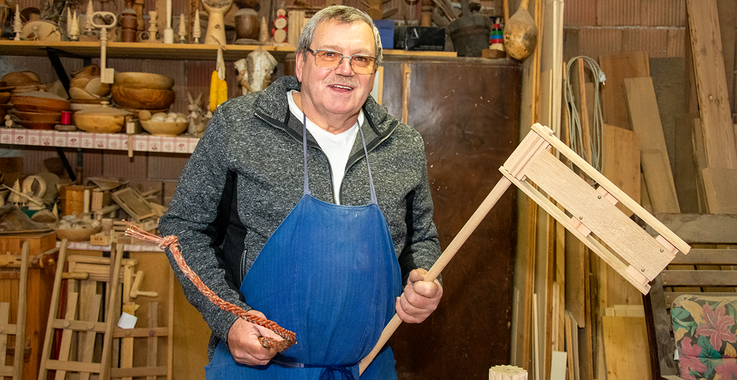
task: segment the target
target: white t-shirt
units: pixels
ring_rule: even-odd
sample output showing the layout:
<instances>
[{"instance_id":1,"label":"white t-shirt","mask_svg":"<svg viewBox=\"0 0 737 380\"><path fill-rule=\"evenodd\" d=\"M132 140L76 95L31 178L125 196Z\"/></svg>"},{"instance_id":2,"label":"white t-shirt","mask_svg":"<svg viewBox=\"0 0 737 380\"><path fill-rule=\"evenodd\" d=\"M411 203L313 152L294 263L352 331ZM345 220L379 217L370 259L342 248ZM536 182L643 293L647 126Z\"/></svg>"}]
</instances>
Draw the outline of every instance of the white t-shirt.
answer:
<instances>
[{"instance_id":1,"label":"white t-shirt","mask_svg":"<svg viewBox=\"0 0 737 380\"><path fill-rule=\"evenodd\" d=\"M359 124L363 122L364 117L362 109L358 117L357 123L347 130L339 134L333 134L326 131L314 123L308 117L306 127L315 139L328 158L332 172L333 188L335 196L335 203L340 205L340 189L345 170L346 164L357 135ZM298 91L292 91L287 94L290 111L301 121L304 116L303 112L299 109L293 99L293 93Z\"/></svg>"}]
</instances>

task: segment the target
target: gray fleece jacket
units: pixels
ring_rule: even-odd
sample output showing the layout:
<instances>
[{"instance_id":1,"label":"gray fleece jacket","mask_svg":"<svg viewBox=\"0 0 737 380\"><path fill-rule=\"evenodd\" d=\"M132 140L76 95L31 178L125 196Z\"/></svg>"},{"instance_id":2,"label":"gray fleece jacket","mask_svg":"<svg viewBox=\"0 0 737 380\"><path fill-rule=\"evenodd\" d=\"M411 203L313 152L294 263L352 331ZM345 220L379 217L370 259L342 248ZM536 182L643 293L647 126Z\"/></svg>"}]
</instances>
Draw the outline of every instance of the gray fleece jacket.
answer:
<instances>
[{"instance_id":1,"label":"gray fleece jacket","mask_svg":"<svg viewBox=\"0 0 737 380\"><path fill-rule=\"evenodd\" d=\"M287 92L301 88L295 77L281 77L263 91L236 98L222 104L215 113L181 175L168 211L160 220L159 227L162 236L177 235L186 262L211 290L224 300L250 310L239 291L241 281L268 239L303 196L302 122L293 116L288 107ZM389 115L384 108L369 97L363 108L366 117L362 126L379 206L387 221L404 278L415 268L429 269L441 253L433 219L433 206L428 182L423 140L417 131ZM227 341L227 333L237 317L215 306L182 274L167 249L167 254L189 302L196 307L212 330L209 351L210 357L218 340ZM340 192L341 203L345 205L364 205L370 203L369 175L359 133L350 154ZM314 197L327 202L334 202L331 167L326 157L308 131L308 156L309 184Z\"/></svg>"}]
</instances>

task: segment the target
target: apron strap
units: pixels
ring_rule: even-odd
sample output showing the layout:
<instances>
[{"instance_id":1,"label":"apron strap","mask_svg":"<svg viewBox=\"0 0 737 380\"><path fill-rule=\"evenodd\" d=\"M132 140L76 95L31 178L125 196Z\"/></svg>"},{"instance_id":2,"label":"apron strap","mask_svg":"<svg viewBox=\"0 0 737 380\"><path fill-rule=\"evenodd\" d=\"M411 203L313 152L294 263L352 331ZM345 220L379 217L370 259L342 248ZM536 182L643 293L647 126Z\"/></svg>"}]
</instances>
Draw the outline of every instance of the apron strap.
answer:
<instances>
[{"instance_id":1,"label":"apron strap","mask_svg":"<svg viewBox=\"0 0 737 380\"><path fill-rule=\"evenodd\" d=\"M308 181L307 155L307 148L306 137L307 133L306 126L306 115L303 111L303 152L304 160L303 158L304 172L304 184L303 195L311 195L311 192L309 188Z\"/></svg>"},{"instance_id":2,"label":"apron strap","mask_svg":"<svg viewBox=\"0 0 737 380\"><path fill-rule=\"evenodd\" d=\"M304 184L303 195L311 195L311 191L309 187L308 177L307 156L307 141L306 137L307 133L306 124L306 115L303 111L303 154L304 176ZM363 149L365 154L369 178L371 201L372 204L377 204L377 198L373 181L368 155L367 148L364 135L360 124L358 124L358 128L361 135Z\"/></svg>"}]
</instances>

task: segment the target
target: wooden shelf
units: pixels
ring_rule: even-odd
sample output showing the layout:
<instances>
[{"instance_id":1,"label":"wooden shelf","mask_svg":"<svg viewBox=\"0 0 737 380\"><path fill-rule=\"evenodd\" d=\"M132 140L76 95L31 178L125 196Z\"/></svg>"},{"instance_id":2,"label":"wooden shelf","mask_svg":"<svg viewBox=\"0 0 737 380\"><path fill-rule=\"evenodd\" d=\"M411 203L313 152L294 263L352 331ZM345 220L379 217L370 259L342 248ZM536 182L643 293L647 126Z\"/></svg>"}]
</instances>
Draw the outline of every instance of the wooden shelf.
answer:
<instances>
[{"instance_id":1,"label":"wooden shelf","mask_svg":"<svg viewBox=\"0 0 737 380\"><path fill-rule=\"evenodd\" d=\"M108 42L106 53L108 58L147 59L176 60L215 60L217 56L217 46L205 44L180 44ZM0 50L4 55L19 56L46 56L49 49L55 50L60 56L84 58L94 58L100 56L100 42L73 42L69 41L55 42L27 41L0 40ZM245 57L249 53L260 47L269 52L279 61L283 61L287 54L295 52L295 48L290 45L267 45L263 46L253 45L226 45L224 52L224 59L228 61L234 61ZM384 50L384 56L456 57L456 52L412 51L395 50Z\"/></svg>"},{"instance_id":2,"label":"wooden shelf","mask_svg":"<svg viewBox=\"0 0 737 380\"><path fill-rule=\"evenodd\" d=\"M121 133L92 133L80 131L66 132L51 130L39 130L15 128L9 129L0 129L0 144L38 146L109 150L128 150L129 138L133 147L133 151L189 154L192 153L199 139L192 137L182 136L172 137L154 136L147 134L138 134L129 136Z\"/></svg>"}]
</instances>

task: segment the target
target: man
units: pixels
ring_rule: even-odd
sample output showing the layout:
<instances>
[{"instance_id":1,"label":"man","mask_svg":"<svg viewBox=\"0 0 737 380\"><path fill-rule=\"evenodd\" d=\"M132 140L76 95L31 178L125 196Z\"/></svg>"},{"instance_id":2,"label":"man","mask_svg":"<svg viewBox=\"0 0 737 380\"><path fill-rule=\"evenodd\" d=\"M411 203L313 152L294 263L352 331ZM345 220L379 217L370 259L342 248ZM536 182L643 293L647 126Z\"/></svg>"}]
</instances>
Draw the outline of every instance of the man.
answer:
<instances>
[{"instance_id":1,"label":"man","mask_svg":"<svg viewBox=\"0 0 737 380\"><path fill-rule=\"evenodd\" d=\"M175 268L185 293L212 329L206 378L289 379L313 379L334 375L348 379L358 379L358 362L371 351L383 328L395 312L404 322L420 323L436 308L443 293L439 282L424 282L424 275L440 254L428 182L423 140L415 130L397 121L369 96L382 55L378 31L367 14L347 6L331 6L317 13L305 26L296 53L296 77L281 77L265 90L225 102L217 110L182 175L168 212L158 225L163 235L178 235L184 258L209 288L225 300L297 333L297 344L280 354L259 344L259 336L278 338L272 331L240 319L212 304ZM361 379L396 379L392 352L388 347L381 351Z\"/></svg>"}]
</instances>

